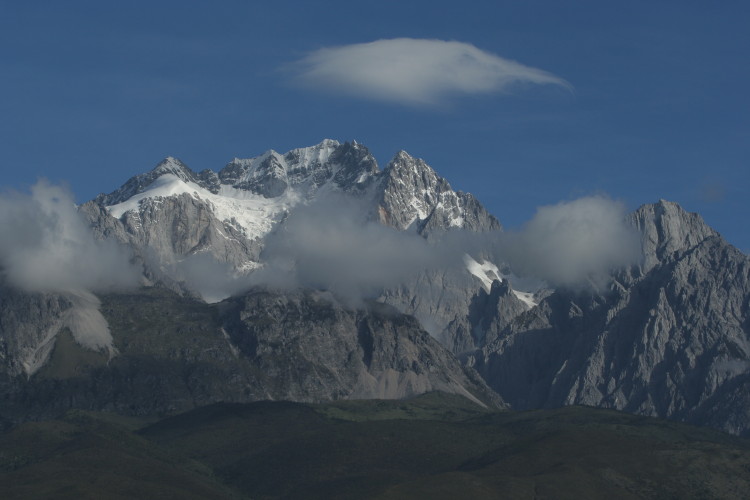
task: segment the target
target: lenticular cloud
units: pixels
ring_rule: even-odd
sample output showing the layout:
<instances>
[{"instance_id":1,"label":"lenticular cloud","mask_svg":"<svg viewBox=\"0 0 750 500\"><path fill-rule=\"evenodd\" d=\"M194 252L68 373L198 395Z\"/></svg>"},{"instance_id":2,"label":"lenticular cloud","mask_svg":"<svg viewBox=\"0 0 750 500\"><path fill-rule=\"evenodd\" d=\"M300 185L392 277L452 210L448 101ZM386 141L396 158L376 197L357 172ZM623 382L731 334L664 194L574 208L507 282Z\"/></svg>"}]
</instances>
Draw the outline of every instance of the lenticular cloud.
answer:
<instances>
[{"instance_id":1,"label":"lenticular cloud","mask_svg":"<svg viewBox=\"0 0 750 500\"><path fill-rule=\"evenodd\" d=\"M520 85L530 84L541 85L556 85L571 90L570 84L558 77L542 70L526 66L479 49L471 44L451 41L399 38L320 49L293 64L291 68L296 74L297 82L318 89L345 93L356 96L413 105L427 105L440 103L451 95L507 92Z\"/></svg>"}]
</instances>

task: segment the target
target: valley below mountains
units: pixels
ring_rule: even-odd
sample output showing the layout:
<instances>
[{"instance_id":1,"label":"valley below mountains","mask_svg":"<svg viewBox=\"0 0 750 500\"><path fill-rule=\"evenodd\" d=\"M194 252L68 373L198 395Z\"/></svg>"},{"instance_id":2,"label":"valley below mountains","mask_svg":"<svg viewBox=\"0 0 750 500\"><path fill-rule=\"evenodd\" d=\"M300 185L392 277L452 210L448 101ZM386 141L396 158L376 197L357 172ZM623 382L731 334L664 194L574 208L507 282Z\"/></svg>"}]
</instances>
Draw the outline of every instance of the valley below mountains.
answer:
<instances>
[{"instance_id":1,"label":"valley below mountains","mask_svg":"<svg viewBox=\"0 0 750 500\"><path fill-rule=\"evenodd\" d=\"M245 404L269 400L314 404L345 400L404 399L435 392L462 397L477 411L548 409L571 415L558 407L582 405L705 426L739 436L750 436L750 260L695 215L664 199L627 214L614 211L615 224L601 215L613 202L596 198L543 211L523 232L510 232L471 195L456 190L423 161L400 151L382 170L364 145L326 140L315 146L231 161L222 170L196 172L171 156L116 190L71 209L93 252L73 251L59 265L75 270L79 256L88 259L69 281L26 281L14 266L30 252L0 254L0 419L8 430L24 422L56 419L72 409L153 420L215 404ZM40 202L39 215L65 239L67 227ZM468 458L462 471L493 467L490 449L484 457ZM572 230L583 232L573 249L565 249ZM162 443L173 437L142 431ZM100 278L82 282L88 268ZM224 471L242 465L224 463ZM60 257L61 245L49 247ZM96 256L107 254L106 266ZM564 223L577 216L575 227Z\"/></svg>"},{"instance_id":2,"label":"valley below mountains","mask_svg":"<svg viewBox=\"0 0 750 500\"><path fill-rule=\"evenodd\" d=\"M710 429L612 411L578 406L523 412L488 410L460 396L432 392L407 400L353 400L313 404L283 402L217 403L157 421L119 416L112 413L71 410L55 419L24 423L0 435L0 490L6 499L45 498L146 498L221 499L262 498L345 499L560 498L658 499L745 498L749 487L750 449L748 441Z\"/></svg>"}]
</instances>

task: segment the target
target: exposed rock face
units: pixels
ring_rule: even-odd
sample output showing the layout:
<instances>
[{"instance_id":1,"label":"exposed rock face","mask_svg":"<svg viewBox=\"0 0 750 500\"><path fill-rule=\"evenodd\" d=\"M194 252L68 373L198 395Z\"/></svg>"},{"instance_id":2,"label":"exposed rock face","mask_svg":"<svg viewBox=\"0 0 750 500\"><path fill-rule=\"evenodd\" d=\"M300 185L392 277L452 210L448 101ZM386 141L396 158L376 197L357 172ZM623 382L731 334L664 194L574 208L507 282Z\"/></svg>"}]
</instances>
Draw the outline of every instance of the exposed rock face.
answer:
<instances>
[{"instance_id":1,"label":"exposed rock face","mask_svg":"<svg viewBox=\"0 0 750 500\"><path fill-rule=\"evenodd\" d=\"M698 214L685 212L678 204L662 200L657 203L643 206L631 216L631 223L641 232L644 259L642 267L643 272L647 272L657 265L671 258L675 252L684 251L694 247L708 238L719 236L714 230L706 225Z\"/></svg>"},{"instance_id":2,"label":"exposed rock face","mask_svg":"<svg viewBox=\"0 0 750 500\"><path fill-rule=\"evenodd\" d=\"M451 229L460 228L477 232L500 231L501 227L496 218L487 212L471 194L453 191L448 182L437 175L435 171L423 161L401 150L383 171L384 179L377 199L380 222L402 230L413 230L439 246L439 237ZM412 277L406 277L400 286L383 292L382 299L402 311L417 317L433 336L455 353L461 353L477 346L472 334L473 326L470 316L471 305L482 292L480 283L464 269L427 270Z\"/></svg>"},{"instance_id":3,"label":"exposed rock face","mask_svg":"<svg viewBox=\"0 0 750 500\"><path fill-rule=\"evenodd\" d=\"M201 254L209 255L219 262L228 264L232 268L237 269L257 261L262 247L259 239L248 239L232 221L221 221L215 216L209 203L184 193L179 195L157 199L146 198L140 203L139 210L125 212L120 219L113 218L104 207L94 202L88 202L78 209L88 220L95 233L102 239L113 239L128 246L132 251L136 260L141 264L147 284L158 284L176 291L193 293L175 270L176 264L186 256Z\"/></svg>"},{"instance_id":4,"label":"exposed rock face","mask_svg":"<svg viewBox=\"0 0 750 500\"><path fill-rule=\"evenodd\" d=\"M312 197L318 189L332 181L334 185L345 190L366 184L369 178L378 174L377 164L367 148L357 143L340 144L336 141L325 140L318 145L306 148L295 149L283 155L273 151L267 152L259 157L247 159L235 159L218 172L218 177L221 184L245 191L256 193L268 198L277 198L289 190L297 190L303 199Z\"/></svg>"},{"instance_id":5,"label":"exposed rock face","mask_svg":"<svg viewBox=\"0 0 750 500\"><path fill-rule=\"evenodd\" d=\"M529 310L529 306L514 295L510 283L506 281L494 281L489 294L482 290L473 298L468 318L472 336L475 345L486 345L492 343L512 320Z\"/></svg>"},{"instance_id":6,"label":"exposed rock face","mask_svg":"<svg viewBox=\"0 0 750 500\"><path fill-rule=\"evenodd\" d=\"M14 421L53 416L70 408L110 410L133 415L160 415L220 401L244 402L268 399L314 402L341 399L380 398L402 398L433 390L456 393L489 406L502 406L502 402L472 369L463 368L458 360L424 331L413 317L401 314L385 304L371 303L359 311L343 307L327 294L316 292L280 292L256 291L212 306L153 287L136 293L103 295L101 309L110 329L117 355L98 354L75 341L65 328L49 342L48 361L31 375L0 372L0 389L4 403L0 411L0 419ZM32 297L19 296L13 310L28 310L42 299L41 295ZM2 344L6 358L18 346ZM30 322L18 322L26 329L46 326ZM36 338L24 330L18 338ZM16 326L3 324L4 333Z\"/></svg>"},{"instance_id":7,"label":"exposed rock face","mask_svg":"<svg viewBox=\"0 0 750 500\"><path fill-rule=\"evenodd\" d=\"M633 220L644 236L644 265L615 275L611 290L601 294L581 294L559 291L545 300L537 307L517 317L499 333L499 337L484 347L478 355L476 367L492 387L515 408L551 407L570 404L582 404L619 409L635 413L673 418L700 424L709 424L733 433L746 434L750 431L750 409L748 393L750 378L750 259L724 241L696 215L686 213L675 203L661 202L643 207L634 214Z\"/></svg>"},{"instance_id":8,"label":"exposed rock face","mask_svg":"<svg viewBox=\"0 0 750 500\"><path fill-rule=\"evenodd\" d=\"M100 194L96 199L97 204L104 206L117 204L127 200L145 190L150 186L160 177L168 174L172 174L184 181L197 183L199 182L194 172L178 159L171 157L167 157L158 164L149 172L137 175L128 180L125 184L115 191L109 194Z\"/></svg>"},{"instance_id":9,"label":"exposed rock face","mask_svg":"<svg viewBox=\"0 0 750 500\"><path fill-rule=\"evenodd\" d=\"M433 336L457 355L465 353L485 345L488 341L496 336L501 327L520 314L528 310L529 306L518 299L513 293L512 284L507 280L496 279L492 284L491 290L487 292L477 278L460 269L429 270L406 279L401 286L383 291L382 300L402 311L415 316Z\"/></svg>"},{"instance_id":10,"label":"exposed rock face","mask_svg":"<svg viewBox=\"0 0 750 500\"><path fill-rule=\"evenodd\" d=\"M116 240L131 247L135 259L142 264L146 284L160 286L192 296L192 291L176 270L184 257L206 254L240 273L251 271L258 264L264 236L281 224L290 213L321 196L337 193L357 198L368 207L373 221L388 213L395 228L415 230L426 237L456 226L488 231L500 226L471 195L453 192L448 183L423 162L401 151L382 172L366 147L356 143L341 144L327 140L316 146L293 150L283 155L271 151L255 159L235 159L217 173L207 170L197 173L175 158L167 158L149 172L135 176L117 190L79 207L98 238ZM490 394L478 380L469 381L456 361L410 319L393 326L395 313L382 304L377 311L349 313L336 306L339 339L320 329L321 338L348 351L341 361L322 350L301 349L316 368L305 377L301 371L280 386L272 379L258 380L260 371L247 367L234 369L236 380L244 380L241 397L206 380L188 388L170 373L175 361L168 355L165 371L135 373L143 369L142 358L167 349L154 343L146 351L134 352L132 338L125 343L118 317L106 316L113 329L115 347L108 354L119 353L104 369L98 360L87 378L67 378L62 384L71 384L89 396L76 396L80 404L95 407L135 407L147 413L185 406L187 400L202 401L268 397L310 400L351 396L388 397L405 396L433 389L464 391L464 382ZM55 349L60 332L67 335L80 315L73 299L57 294L23 294L14 290L2 297L2 349L4 373L12 379L20 374L33 375L43 366L59 363L61 344ZM403 310L437 315L446 324L465 315L478 284L466 272L451 276L429 276L416 289L401 288L397 304L412 303L419 293L421 308ZM150 403L133 394L111 401L112 391L124 391L122 384L144 390L170 393L165 404ZM48 370L29 386L15 386L11 391L36 391L50 381ZM288 361L283 357L270 358L268 354L255 359L260 365L281 367ZM192 364L202 358L178 343L168 349L189 356ZM253 330L258 339L281 334L278 330ZM360 340L371 346L368 354L354 354ZM228 363L232 351L226 344L219 358ZM296 311L310 301L299 299L288 306ZM449 333L447 344L458 342L473 347L471 337L456 342ZM456 296L448 301L443 289L452 285ZM298 325L298 333L319 321L308 315L308 326ZM312 339L300 334L295 341L303 345ZM160 377L161 383L152 385L149 377ZM80 335L73 331L72 343L74 347ZM96 392L90 384L110 389ZM386 321L372 322L382 314ZM158 301L171 302L158 294ZM322 375L336 373L331 380ZM235 331L232 338L241 342ZM213 345L211 352L222 351Z\"/></svg>"}]
</instances>

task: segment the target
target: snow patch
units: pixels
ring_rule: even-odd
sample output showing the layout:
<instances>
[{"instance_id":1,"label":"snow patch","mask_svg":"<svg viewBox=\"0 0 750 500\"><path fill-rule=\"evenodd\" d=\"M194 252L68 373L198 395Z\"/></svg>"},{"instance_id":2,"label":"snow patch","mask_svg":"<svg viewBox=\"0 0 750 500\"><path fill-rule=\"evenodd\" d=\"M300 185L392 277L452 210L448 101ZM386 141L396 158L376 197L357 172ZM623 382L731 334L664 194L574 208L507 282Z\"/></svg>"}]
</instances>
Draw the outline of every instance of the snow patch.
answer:
<instances>
[{"instance_id":1,"label":"snow patch","mask_svg":"<svg viewBox=\"0 0 750 500\"><path fill-rule=\"evenodd\" d=\"M22 355L21 365L28 378L41 368L48 360L54 346L54 340L57 334L63 326L60 320L51 326L46 332L40 343L31 349L26 350Z\"/></svg>"},{"instance_id":2,"label":"snow patch","mask_svg":"<svg viewBox=\"0 0 750 500\"><path fill-rule=\"evenodd\" d=\"M119 219L126 213L132 211L137 213L143 200L152 199L157 202L162 198L184 194L209 202L217 218L233 226L239 226L248 238L262 237L270 231L277 220L292 207L303 199L295 192L289 191L277 198L266 198L261 195L224 185L220 187L219 193L215 194L194 183L185 181L173 174L164 174L156 180L145 190L118 204L106 207L112 216Z\"/></svg>"},{"instance_id":3,"label":"snow patch","mask_svg":"<svg viewBox=\"0 0 750 500\"><path fill-rule=\"evenodd\" d=\"M464 256L464 262L468 271L482 282L483 287L487 293L490 293L492 282L497 281L502 282L503 280L496 265L491 262L487 261L479 263L466 253Z\"/></svg>"},{"instance_id":4,"label":"snow patch","mask_svg":"<svg viewBox=\"0 0 750 500\"><path fill-rule=\"evenodd\" d=\"M515 280L509 279L513 276L501 273L497 265L489 261L484 261L480 263L467 254L464 254L464 262L468 271L482 282L482 286L487 293L490 293L493 280L501 282L508 280L512 283ZM520 291L511 289L512 293L530 309L538 305L533 292Z\"/></svg>"}]
</instances>

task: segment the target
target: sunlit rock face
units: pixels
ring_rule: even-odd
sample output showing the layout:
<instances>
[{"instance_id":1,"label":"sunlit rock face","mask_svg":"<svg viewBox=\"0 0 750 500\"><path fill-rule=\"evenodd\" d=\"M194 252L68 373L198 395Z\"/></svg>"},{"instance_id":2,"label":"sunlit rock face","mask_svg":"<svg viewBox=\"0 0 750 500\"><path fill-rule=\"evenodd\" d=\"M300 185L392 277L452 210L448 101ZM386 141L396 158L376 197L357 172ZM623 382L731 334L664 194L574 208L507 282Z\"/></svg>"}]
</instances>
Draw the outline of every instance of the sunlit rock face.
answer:
<instances>
[{"instance_id":1,"label":"sunlit rock face","mask_svg":"<svg viewBox=\"0 0 750 500\"><path fill-rule=\"evenodd\" d=\"M750 259L727 243L695 214L686 213L676 203L662 202L641 207L630 219L643 235L643 260L640 266L614 273L610 289L598 293L557 291L532 310L517 317L495 339L477 352L474 365L497 392L515 408L551 407L570 404L584 404L711 425L735 434L747 434L750 429L750 272Z\"/></svg>"}]
</instances>

